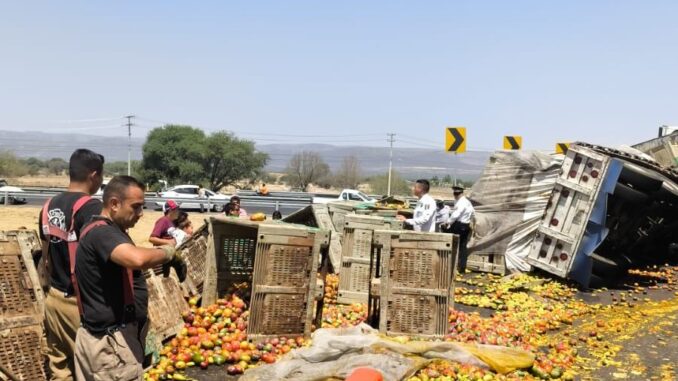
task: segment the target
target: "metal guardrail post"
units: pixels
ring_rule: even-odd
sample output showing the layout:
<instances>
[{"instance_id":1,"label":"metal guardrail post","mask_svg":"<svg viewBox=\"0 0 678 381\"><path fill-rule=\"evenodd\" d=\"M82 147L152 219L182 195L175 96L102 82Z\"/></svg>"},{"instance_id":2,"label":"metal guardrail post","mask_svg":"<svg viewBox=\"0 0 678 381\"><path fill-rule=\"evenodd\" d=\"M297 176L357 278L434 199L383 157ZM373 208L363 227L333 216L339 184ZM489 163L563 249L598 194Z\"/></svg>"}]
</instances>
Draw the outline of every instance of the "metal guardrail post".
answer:
<instances>
[{"instance_id":1,"label":"metal guardrail post","mask_svg":"<svg viewBox=\"0 0 678 381\"><path fill-rule=\"evenodd\" d=\"M9 205L9 192L7 191L5 191L4 196L4 205L7 206Z\"/></svg>"}]
</instances>

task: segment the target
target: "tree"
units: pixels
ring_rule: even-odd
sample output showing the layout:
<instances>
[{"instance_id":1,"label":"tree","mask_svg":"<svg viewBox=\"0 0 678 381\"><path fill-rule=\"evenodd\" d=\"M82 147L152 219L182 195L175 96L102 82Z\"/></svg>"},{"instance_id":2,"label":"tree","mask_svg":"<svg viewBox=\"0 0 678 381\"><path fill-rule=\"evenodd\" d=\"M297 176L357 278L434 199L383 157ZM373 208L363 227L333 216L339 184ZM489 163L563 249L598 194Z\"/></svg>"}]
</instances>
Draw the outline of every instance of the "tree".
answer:
<instances>
[{"instance_id":1,"label":"tree","mask_svg":"<svg viewBox=\"0 0 678 381\"><path fill-rule=\"evenodd\" d=\"M46 168L46 163L41 160L37 158L33 157L28 158L21 161L27 166L28 170L28 174L33 176L39 174L42 170Z\"/></svg>"},{"instance_id":2,"label":"tree","mask_svg":"<svg viewBox=\"0 0 678 381\"><path fill-rule=\"evenodd\" d=\"M268 155L261 152L257 152L254 143L250 141L237 138L233 134L222 131L214 133L207 138L204 150L205 159L203 163L209 187L215 191L225 186L232 185L242 179L256 179L263 175L262 171L268 160Z\"/></svg>"},{"instance_id":3,"label":"tree","mask_svg":"<svg viewBox=\"0 0 678 381\"><path fill-rule=\"evenodd\" d=\"M58 175L60 175L64 173L64 171L67 171L69 167L69 163L63 159L59 158L52 158L46 162L46 166L51 174Z\"/></svg>"},{"instance_id":4,"label":"tree","mask_svg":"<svg viewBox=\"0 0 678 381\"><path fill-rule=\"evenodd\" d=\"M411 194L411 189L407 181L394 171L392 174L391 185L391 195L408 196ZM373 193L377 194L386 195L388 188L388 174L373 176L367 180Z\"/></svg>"},{"instance_id":5,"label":"tree","mask_svg":"<svg viewBox=\"0 0 678 381\"><path fill-rule=\"evenodd\" d=\"M29 170L28 166L18 159L13 152L9 151L0 151L0 176L15 177L23 176L28 174Z\"/></svg>"},{"instance_id":6,"label":"tree","mask_svg":"<svg viewBox=\"0 0 678 381\"><path fill-rule=\"evenodd\" d=\"M438 176L436 175L434 175L430 180L430 184L433 186L439 186L440 184L440 180Z\"/></svg>"},{"instance_id":7,"label":"tree","mask_svg":"<svg viewBox=\"0 0 678 381\"><path fill-rule=\"evenodd\" d=\"M253 142L239 139L232 134L222 131L207 135L201 130L190 126L168 125L151 131L142 149L143 157L140 171L144 180L150 183L156 183L163 179L171 183L205 183L210 189L217 191L224 186L233 184L237 181L244 179L258 176L268 160L268 155L256 151Z\"/></svg>"},{"instance_id":8,"label":"tree","mask_svg":"<svg viewBox=\"0 0 678 381\"><path fill-rule=\"evenodd\" d=\"M117 161L115 162L106 162L104 165L104 176L108 177L120 175L127 175L128 165L127 161ZM140 173L142 162L138 160L131 160L131 175L138 178L140 177Z\"/></svg>"},{"instance_id":9,"label":"tree","mask_svg":"<svg viewBox=\"0 0 678 381\"><path fill-rule=\"evenodd\" d=\"M442 180L442 181L444 185L448 185L452 183L453 182L452 178L448 173L447 176L446 174Z\"/></svg>"},{"instance_id":10,"label":"tree","mask_svg":"<svg viewBox=\"0 0 678 381\"><path fill-rule=\"evenodd\" d=\"M203 149L206 137L202 130L188 126L176 125L166 125L166 126L153 129L149 134L145 143L142 148L142 176L145 181L152 184L164 180L171 184L180 183L197 183L202 181L206 175L202 172Z\"/></svg>"},{"instance_id":11,"label":"tree","mask_svg":"<svg viewBox=\"0 0 678 381\"><path fill-rule=\"evenodd\" d=\"M289 162L286 171L288 180L293 186L298 187L305 191L307 190L309 184L320 181L321 179L326 178L330 172L329 167L323 160L319 153L311 151L303 151L294 155Z\"/></svg>"},{"instance_id":12,"label":"tree","mask_svg":"<svg viewBox=\"0 0 678 381\"><path fill-rule=\"evenodd\" d=\"M356 189L360 183L361 175L360 163L357 157L353 155L344 157L344 158L340 167L334 177L334 185L340 188L347 188Z\"/></svg>"}]
</instances>

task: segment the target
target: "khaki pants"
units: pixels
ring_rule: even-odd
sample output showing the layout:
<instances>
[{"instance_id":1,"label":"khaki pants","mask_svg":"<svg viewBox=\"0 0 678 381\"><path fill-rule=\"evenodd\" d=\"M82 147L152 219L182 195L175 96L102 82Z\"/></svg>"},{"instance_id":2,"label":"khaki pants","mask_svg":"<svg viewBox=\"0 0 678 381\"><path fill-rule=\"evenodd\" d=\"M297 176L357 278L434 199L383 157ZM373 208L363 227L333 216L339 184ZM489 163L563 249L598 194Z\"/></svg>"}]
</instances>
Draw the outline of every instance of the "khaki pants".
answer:
<instances>
[{"instance_id":1,"label":"khaki pants","mask_svg":"<svg viewBox=\"0 0 678 381\"><path fill-rule=\"evenodd\" d=\"M143 380L144 371L142 365L144 357L144 349L140 339L139 326L135 323L130 323L124 328L111 334L93 335L83 327L79 328L77 332L75 355L76 381L132 381Z\"/></svg>"},{"instance_id":2,"label":"khaki pants","mask_svg":"<svg viewBox=\"0 0 678 381\"><path fill-rule=\"evenodd\" d=\"M80 324L80 320L76 297L65 297L63 293L51 287L47 295L45 303L45 325L47 338L49 367L51 374L51 380L56 381L70 381L74 380L74 350L76 334L78 328Z\"/></svg>"}]
</instances>

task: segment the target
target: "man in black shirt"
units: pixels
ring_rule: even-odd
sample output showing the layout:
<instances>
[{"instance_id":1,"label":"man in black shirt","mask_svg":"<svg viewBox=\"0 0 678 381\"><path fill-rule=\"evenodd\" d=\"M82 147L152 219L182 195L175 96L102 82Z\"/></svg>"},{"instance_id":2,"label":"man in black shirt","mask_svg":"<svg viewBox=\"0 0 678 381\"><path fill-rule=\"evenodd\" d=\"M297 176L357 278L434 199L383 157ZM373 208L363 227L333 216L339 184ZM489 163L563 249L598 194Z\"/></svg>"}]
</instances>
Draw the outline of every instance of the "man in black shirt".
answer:
<instances>
[{"instance_id":1,"label":"man in black shirt","mask_svg":"<svg viewBox=\"0 0 678 381\"><path fill-rule=\"evenodd\" d=\"M76 334L80 321L74 291L71 280L71 256L75 255L75 251L82 227L95 215L101 214L102 206L101 201L89 197L97 192L103 181L104 157L87 149L78 149L71 155L69 163L69 173L70 181L67 191L47 201L40 214L39 231L43 242L42 259L47 265L50 286L45 302L45 325L47 336L50 380L73 380L74 369L74 347Z\"/></svg>"},{"instance_id":2,"label":"man in black shirt","mask_svg":"<svg viewBox=\"0 0 678 381\"><path fill-rule=\"evenodd\" d=\"M100 216L95 216L83 230L76 258L76 290L79 294L82 314L82 326L78 329L75 348L76 380L81 381L114 380L141 380L143 376L144 341L146 332L148 293L142 271L160 264L174 267L182 282L185 277L185 265L179 256L175 255L174 246L169 245L156 248L137 248L127 233L127 229L132 228L143 214L145 186L132 177L119 176L112 179L104 190L103 201L104 207Z\"/></svg>"}]
</instances>

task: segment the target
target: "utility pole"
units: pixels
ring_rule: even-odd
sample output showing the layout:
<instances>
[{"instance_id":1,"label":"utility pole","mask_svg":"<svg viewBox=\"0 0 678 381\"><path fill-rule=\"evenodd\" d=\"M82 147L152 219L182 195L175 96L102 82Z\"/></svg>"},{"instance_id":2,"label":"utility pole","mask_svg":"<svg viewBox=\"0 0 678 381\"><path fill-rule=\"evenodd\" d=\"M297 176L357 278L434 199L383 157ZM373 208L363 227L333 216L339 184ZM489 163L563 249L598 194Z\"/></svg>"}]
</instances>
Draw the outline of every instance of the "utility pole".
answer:
<instances>
[{"instance_id":1,"label":"utility pole","mask_svg":"<svg viewBox=\"0 0 678 381\"><path fill-rule=\"evenodd\" d=\"M131 127L133 126L132 119L136 116L132 115L125 116L125 118L127 118L128 138L128 168L127 175L131 177L131 149L132 145L131 134Z\"/></svg>"},{"instance_id":2,"label":"utility pole","mask_svg":"<svg viewBox=\"0 0 678 381\"><path fill-rule=\"evenodd\" d=\"M390 151L389 164L388 177L387 196L391 196L391 189L392 171L393 149L393 144L395 141L395 133L387 133L387 140L390 144Z\"/></svg>"}]
</instances>

